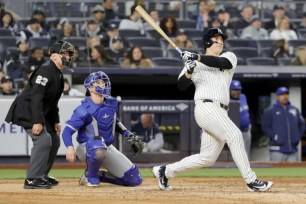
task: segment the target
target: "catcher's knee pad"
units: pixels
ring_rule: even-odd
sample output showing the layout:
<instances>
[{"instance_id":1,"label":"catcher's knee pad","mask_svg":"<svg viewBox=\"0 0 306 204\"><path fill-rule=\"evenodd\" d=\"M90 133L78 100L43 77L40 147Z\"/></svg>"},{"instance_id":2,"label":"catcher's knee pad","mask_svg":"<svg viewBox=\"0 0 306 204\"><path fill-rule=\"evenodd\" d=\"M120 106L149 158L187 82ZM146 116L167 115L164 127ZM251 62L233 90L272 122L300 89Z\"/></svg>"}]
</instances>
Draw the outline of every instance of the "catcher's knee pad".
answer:
<instances>
[{"instance_id":1,"label":"catcher's knee pad","mask_svg":"<svg viewBox=\"0 0 306 204\"><path fill-rule=\"evenodd\" d=\"M106 151L107 149L105 144L104 143L103 138L100 137L100 136L96 136L92 138L89 138L86 143L86 158L87 168L86 173L87 171L87 176L93 178L98 178L98 172L102 163L102 162L105 157Z\"/></svg>"},{"instance_id":2,"label":"catcher's knee pad","mask_svg":"<svg viewBox=\"0 0 306 204\"><path fill-rule=\"evenodd\" d=\"M125 173L123 177L121 178L126 186L137 186L141 184L143 180L142 181L142 177L137 166L135 164L133 167L126 172Z\"/></svg>"}]
</instances>

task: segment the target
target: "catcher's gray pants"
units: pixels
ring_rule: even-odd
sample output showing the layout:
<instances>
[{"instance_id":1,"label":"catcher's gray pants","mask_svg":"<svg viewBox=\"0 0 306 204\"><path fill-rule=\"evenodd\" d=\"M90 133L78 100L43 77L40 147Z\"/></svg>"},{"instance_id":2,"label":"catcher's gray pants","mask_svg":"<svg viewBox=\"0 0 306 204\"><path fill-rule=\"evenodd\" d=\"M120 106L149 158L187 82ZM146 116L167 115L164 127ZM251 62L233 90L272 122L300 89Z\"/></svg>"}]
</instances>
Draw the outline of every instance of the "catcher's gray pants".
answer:
<instances>
[{"instance_id":1,"label":"catcher's gray pants","mask_svg":"<svg viewBox=\"0 0 306 204\"><path fill-rule=\"evenodd\" d=\"M26 130L26 134L31 137L33 142L33 146L31 150L30 164L27 170L26 177L27 178L42 178L48 175L48 174L51 169L58 150L60 145L60 138L50 126L46 124L46 127L44 127L40 135L38 136L32 134L32 129L28 129Z\"/></svg>"},{"instance_id":2,"label":"catcher's gray pants","mask_svg":"<svg viewBox=\"0 0 306 204\"><path fill-rule=\"evenodd\" d=\"M108 145L106 153L105 158L102 163L101 168L108 170L108 174L117 178L121 178L123 177L125 172L126 172L134 166L132 162L123 154L119 151L112 145ZM76 153L78 157L81 161L86 163L86 143L83 143L78 145L76 149Z\"/></svg>"}]
</instances>

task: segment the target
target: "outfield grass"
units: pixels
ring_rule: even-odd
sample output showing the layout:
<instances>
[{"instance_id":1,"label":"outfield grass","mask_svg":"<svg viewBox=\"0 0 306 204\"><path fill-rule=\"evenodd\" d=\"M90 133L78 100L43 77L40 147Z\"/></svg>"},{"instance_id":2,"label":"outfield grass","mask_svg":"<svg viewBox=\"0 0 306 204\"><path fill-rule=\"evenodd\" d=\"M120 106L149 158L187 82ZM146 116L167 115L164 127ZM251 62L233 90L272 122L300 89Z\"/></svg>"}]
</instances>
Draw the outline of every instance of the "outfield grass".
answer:
<instances>
[{"instance_id":1,"label":"outfield grass","mask_svg":"<svg viewBox=\"0 0 306 204\"><path fill-rule=\"evenodd\" d=\"M179 177L241 177L239 170L236 168L206 168L202 169L191 170L177 175ZM298 167L292 168L252 168L256 173L258 177L306 177L306 168ZM51 175L57 178L79 178L85 170L83 169L56 169L51 171L50 175ZM0 169L0 179L24 179L26 172L26 170L14 169ZM151 168L142 168L140 170L143 177L152 177Z\"/></svg>"}]
</instances>

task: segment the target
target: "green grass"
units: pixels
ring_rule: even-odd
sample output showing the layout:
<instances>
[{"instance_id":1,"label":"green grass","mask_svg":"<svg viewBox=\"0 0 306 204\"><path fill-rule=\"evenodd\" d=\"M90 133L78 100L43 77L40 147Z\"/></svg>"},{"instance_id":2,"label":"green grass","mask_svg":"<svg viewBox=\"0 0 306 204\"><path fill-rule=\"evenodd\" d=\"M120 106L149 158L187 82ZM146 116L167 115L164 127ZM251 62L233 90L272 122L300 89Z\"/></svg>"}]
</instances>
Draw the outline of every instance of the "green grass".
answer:
<instances>
[{"instance_id":1,"label":"green grass","mask_svg":"<svg viewBox=\"0 0 306 204\"><path fill-rule=\"evenodd\" d=\"M239 170L236 168L205 168L203 169L190 170L176 175L179 177L241 177ZM292 168L253 168L259 178L260 177L306 177L306 168L296 167ZM56 169L51 171L50 175L51 175L57 178L79 178L84 171L83 169ZM0 169L0 179L24 179L26 172L26 170L14 169ZM152 177L151 168L142 168L140 170L143 177Z\"/></svg>"}]
</instances>

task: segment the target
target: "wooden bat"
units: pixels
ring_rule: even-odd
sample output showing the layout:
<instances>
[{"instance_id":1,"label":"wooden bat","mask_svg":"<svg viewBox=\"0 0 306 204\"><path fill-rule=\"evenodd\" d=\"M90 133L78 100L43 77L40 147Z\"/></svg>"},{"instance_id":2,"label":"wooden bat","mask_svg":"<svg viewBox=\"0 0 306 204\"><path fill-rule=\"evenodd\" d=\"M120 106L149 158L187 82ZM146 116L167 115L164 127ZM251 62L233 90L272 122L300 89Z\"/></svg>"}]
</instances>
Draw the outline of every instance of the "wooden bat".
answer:
<instances>
[{"instance_id":1,"label":"wooden bat","mask_svg":"<svg viewBox=\"0 0 306 204\"><path fill-rule=\"evenodd\" d=\"M134 9L145 19L145 21L149 24L161 35L162 35L181 55L182 51L179 47L178 48L175 44L165 33L155 22L143 8L139 5Z\"/></svg>"}]
</instances>

